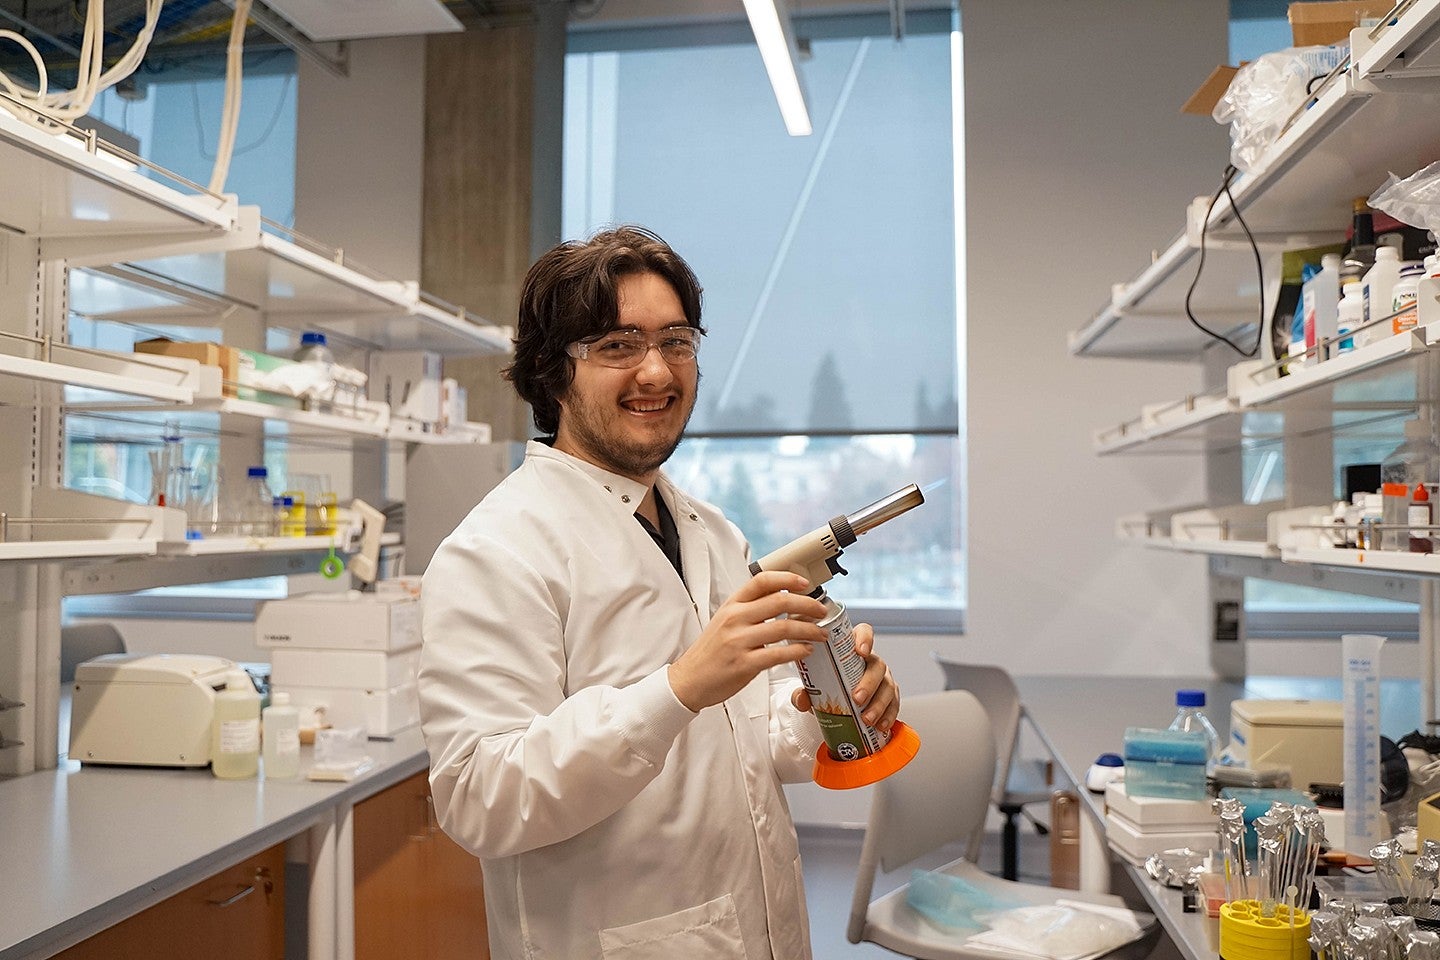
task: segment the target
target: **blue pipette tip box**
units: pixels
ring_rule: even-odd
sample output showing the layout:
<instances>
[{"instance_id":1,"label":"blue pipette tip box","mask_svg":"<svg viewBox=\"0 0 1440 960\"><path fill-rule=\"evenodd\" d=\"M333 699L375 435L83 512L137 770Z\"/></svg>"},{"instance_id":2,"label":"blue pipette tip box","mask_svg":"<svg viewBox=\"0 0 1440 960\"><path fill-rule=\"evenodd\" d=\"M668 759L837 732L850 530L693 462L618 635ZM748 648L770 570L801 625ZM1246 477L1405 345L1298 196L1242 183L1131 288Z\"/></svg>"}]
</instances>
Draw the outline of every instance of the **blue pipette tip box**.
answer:
<instances>
[{"instance_id":1,"label":"blue pipette tip box","mask_svg":"<svg viewBox=\"0 0 1440 960\"><path fill-rule=\"evenodd\" d=\"M1191 800L1203 800L1206 796L1206 768L1208 757L1208 741L1203 733L1132 727L1125 730L1124 741L1127 794L1134 797L1144 796Z\"/></svg>"}]
</instances>

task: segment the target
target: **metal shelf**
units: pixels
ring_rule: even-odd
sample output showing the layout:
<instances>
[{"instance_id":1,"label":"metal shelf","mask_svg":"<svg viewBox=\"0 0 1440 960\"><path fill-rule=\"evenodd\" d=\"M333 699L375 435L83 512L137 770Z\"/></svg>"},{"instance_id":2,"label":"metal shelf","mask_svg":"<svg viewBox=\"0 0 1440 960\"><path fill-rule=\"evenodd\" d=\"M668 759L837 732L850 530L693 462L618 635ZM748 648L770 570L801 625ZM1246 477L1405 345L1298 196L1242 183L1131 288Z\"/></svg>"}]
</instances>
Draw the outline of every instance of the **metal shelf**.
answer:
<instances>
[{"instance_id":1,"label":"metal shelf","mask_svg":"<svg viewBox=\"0 0 1440 960\"><path fill-rule=\"evenodd\" d=\"M1210 214L1205 274L1216 292L1214 298L1197 295L1195 310L1211 329L1255 322L1258 312L1253 256L1236 219L1237 209L1271 261L1266 276L1274 276L1278 249L1341 240L1351 217L1351 199L1375 192L1393 171L1403 177L1440 157L1440 80L1434 73L1440 58L1440 0L1420 0L1377 37L1372 48L1357 48L1357 66L1330 79L1250 171L1232 183L1233 204L1222 194ZM1195 360L1205 341L1177 308L1192 277L1203 207L1165 251L1129 283L1117 285L1111 301L1069 339L1073 355Z\"/></svg>"}]
</instances>

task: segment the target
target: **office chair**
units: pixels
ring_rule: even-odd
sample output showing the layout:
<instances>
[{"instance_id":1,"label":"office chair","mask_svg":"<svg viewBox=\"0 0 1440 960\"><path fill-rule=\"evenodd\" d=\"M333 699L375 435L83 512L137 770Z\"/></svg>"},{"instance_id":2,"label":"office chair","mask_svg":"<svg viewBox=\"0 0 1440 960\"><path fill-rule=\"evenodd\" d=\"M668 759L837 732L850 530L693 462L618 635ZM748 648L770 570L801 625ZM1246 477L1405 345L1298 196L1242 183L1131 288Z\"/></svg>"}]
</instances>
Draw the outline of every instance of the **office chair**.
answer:
<instances>
[{"instance_id":1,"label":"office chair","mask_svg":"<svg viewBox=\"0 0 1440 960\"><path fill-rule=\"evenodd\" d=\"M974 665L945 658L937 653L931 654L943 671L946 690L966 690L974 695L987 712L995 740L996 771L993 789L993 803L1004 819L1002 830L1002 878L1013 881L1018 879L1019 842L1018 817L1025 815L1041 835L1048 834L1049 829L1025 812L1025 805L1049 801L1052 792L1048 764L1038 759L1016 762L1013 753L1024 711L1018 689L1007 672L999 667ZM972 860L978 855L978 837L970 852Z\"/></svg>"},{"instance_id":2,"label":"office chair","mask_svg":"<svg viewBox=\"0 0 1440 960\"><path fill-rule=\"evenodd\" d=\"M905 902L909 884L870 902L877 870L889 873L949 843L971 843L983 830L991 793L991 778L995 768L994 742L985 708L967 691L949 691L905 698L902 717L922 735L921 752L904 769L875 784L846 935L850 943L871 942L916 960L963 960L995 957L994 949L968 946L963 933L949 932L927 920ZM1004 880L983 872L964 855L939 869L972 885L996 903L1044 906L1065 898L1119 908L1125 905L1117 896L1084 893ZM1160 932L1152 916L1137 915L1144 931L1139 939L1108 953L1106 957L1145 957Z\"/></svg>"}]
</instances>

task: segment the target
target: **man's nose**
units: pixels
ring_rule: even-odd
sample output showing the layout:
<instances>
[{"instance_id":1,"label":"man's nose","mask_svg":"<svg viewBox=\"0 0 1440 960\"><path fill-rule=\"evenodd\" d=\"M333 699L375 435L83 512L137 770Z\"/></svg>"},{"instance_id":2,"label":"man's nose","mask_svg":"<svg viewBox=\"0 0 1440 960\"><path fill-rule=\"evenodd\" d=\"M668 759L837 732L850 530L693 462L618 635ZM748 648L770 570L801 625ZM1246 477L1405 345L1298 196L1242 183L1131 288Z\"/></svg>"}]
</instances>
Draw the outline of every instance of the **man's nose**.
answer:
<instances>
[{"instance_id":1,"label":"man's nose","mask_svg":"<svg viewBox=\"0 0 1440 960\"><path fill-rule=\"evenodd\" d=\"M647 344L646 352L642 358L637 369L637 379L646 383L667 383L674 379L673 372L661 353L658 344Z\"/></svg>"}]
</instances>

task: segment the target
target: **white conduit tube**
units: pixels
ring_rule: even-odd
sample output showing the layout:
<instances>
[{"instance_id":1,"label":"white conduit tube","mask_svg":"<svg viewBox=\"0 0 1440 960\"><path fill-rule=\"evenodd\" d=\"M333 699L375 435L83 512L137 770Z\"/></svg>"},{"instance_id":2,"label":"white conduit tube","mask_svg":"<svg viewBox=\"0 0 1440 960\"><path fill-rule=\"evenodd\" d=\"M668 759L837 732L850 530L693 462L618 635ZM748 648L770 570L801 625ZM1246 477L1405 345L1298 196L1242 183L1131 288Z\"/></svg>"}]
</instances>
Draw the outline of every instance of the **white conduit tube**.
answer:
<instances>
[{"instance_id":1,"label":"white conduit tube","mask_svg":"<svg viewBox=\"0 0 1440 960\"><path fill-rule=\"evenodd\" d=\"M227 54L226 81L223 116L209 190L213 193L223 193L234 148L240 112L243 69L243 46L252 0L236 0Z\"/></svg>"}]
</instances>

